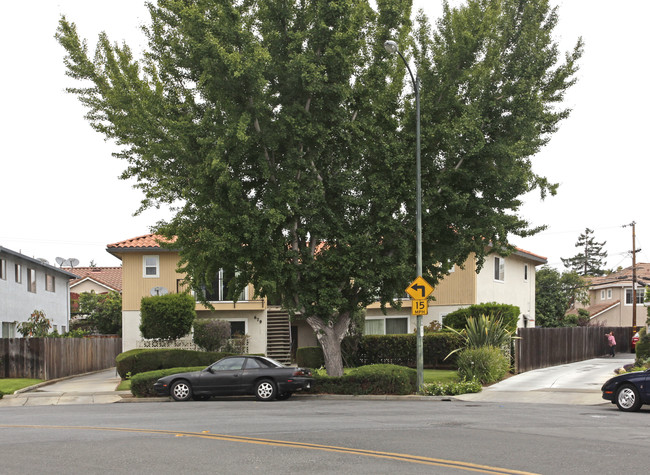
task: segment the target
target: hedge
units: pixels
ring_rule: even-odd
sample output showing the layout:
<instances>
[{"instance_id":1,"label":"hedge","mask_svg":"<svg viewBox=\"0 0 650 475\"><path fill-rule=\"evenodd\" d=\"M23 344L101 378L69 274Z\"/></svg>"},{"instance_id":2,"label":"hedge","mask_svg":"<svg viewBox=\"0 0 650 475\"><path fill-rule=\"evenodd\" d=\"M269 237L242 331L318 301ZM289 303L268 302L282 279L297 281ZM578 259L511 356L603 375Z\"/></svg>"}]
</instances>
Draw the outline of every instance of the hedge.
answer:
<instances>
[{"instance_id":1,"label":"hedge","mask_svg":"<svg viewBox=\"0 0 650 475\"><path fill-rule=\"evenodd\" d=\"M153 386L156 381L162 377L174 374L195 371L199 371L205 368L205 366L197 366L195 367L183 367L144 372L137 374L131 378L131 393L137 397L153 397L158 395L154 390Z\"/></svg>"},{"instance_id":2,"label":"hedge","mask_svg":"<svg viewBox=\"0 0 650 475\"><path fill-rule=\"evenodd\" d=\"M401 335L367 335L360 337L349 336L344 338L342 345L343 357L347 365L352 367L373 364L391 364L412 367L417 367L416 344L416 334L403 334ZM456 368L456 353L445 360L452 351L462 346L462 337L453 332L443 332L424 334L423 339L423 366L430 368Z\"/></svg>"},{"instance_id":3,"label":"hedge","mask_svg":"<svg viewBox=\"0 0 650 475\"><path fill-rule=\"evenodd\" d=\"M457 330L461 330L465 328L468 317L479 317L483 315L500 318L506 325L506 329L512 333L516 332L520 313L520 308L513 305L493 303L484 303L472 305L468 307L459 309L443 317L443 325L453 328Z\"/></svg>"},{"instance_id":4,"label":"hedge","mask_svg":"<svg viewBox=\"0 0 650 475\"><path fill-rule=\"evenodd\" d=\"M223 352L208 352L178 349L135 349L119 354L116 358L116 364L118 373L123 379L130 375L131 376L144 372L171 368L195 366L201 366L205 367L231 354Z\"/></svg>"},{"instance_id":5,"label":"hedge","mask_svg":"<svg viewBox=\"0 0 650 475\"><path fill-rule=\"evenodd\" d=\"M417 373L414 369L401 366L385 364L358 367L340 377L332 377L324 375L315 374L313 387L307 392L314 393L368 395L385 395L390 394L403 395L415 393L417 389Z\"/></svg>"}]
</instances>

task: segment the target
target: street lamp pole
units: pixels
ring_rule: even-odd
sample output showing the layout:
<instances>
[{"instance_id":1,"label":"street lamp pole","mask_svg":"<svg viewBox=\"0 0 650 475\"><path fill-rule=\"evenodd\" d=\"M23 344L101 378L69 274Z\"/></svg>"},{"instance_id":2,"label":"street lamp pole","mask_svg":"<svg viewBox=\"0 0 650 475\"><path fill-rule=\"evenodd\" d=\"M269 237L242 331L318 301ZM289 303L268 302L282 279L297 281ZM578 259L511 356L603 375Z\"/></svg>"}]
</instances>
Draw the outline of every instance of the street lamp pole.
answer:
<instances>
[{"instance_id":1,"label":"street lamp pole","mask_svg":"<svg viewBox=\"0 0 650 475\"><path fill-rule=\"evenodd\" d=\"M408 63L400 51L396 41L389 40L384 43L385 50L391 54L397 53L404 63L408 71L412 81L415 94L416 106L416 259L417 261L416 278L422 276L422 204L421 177L420 112L419 78L414 75ZM417 369L417 386L419 391L423 384L423 352L422 329L422 315L418 314L416 317L416 347Z\"/></svg>"}]
</instances>

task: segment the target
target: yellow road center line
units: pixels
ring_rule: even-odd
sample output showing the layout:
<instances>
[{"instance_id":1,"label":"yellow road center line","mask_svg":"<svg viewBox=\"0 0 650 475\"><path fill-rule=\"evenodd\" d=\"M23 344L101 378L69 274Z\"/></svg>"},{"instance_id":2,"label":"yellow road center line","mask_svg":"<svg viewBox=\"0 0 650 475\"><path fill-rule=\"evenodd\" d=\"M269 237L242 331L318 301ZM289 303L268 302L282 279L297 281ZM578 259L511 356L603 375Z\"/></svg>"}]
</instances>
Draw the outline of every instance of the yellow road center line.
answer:
<instances>
[{"instance_id":1,"label":"yellow road center line","mask_svg":"<svg viewBox=\"0 0 650 475\"><path fill-rule=\"evenodd\" d=\"M52 429L106 431L151 434L172 435L176 437L188 437L254 444L281 447L298 448L373 457L406 462L437 466L441 466L469 471L493 474L522 475L536 475L534 473L450 460L397 453L385 452L308 443L218 434L213 434L208 431L194 432L148 429L81 426L71 426L19 425L10 425L0 424L0 428Z\"/></svg>"}]
</instances>

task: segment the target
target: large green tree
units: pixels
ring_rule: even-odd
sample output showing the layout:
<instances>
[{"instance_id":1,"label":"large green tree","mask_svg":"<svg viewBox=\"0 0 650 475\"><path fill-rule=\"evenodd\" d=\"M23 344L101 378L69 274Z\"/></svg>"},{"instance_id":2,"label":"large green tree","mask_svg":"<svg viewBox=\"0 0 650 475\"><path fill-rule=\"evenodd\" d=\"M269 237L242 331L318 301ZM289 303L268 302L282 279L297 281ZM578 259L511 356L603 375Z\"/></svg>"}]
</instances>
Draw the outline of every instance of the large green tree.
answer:
<instances>
[{"instance_id":1,"label":"large green tree","mask_svg":"<svg viewBox=\"0 0 650 475\"><path fill-rule=\"evenodd\" d=\"M113 291L103 294L98 294L94 292L84 292L79 295L79 307L78 314L86 315L86 322L96 331L101 334L117 334L121 335L122 323L122 295L118 292Z\"/></svg>"},{"instance_id":2,"label":"large green tree","mask_svg":"<svg viewBox=\"0 0 650 475\"><path fill-rule=\"evenodd\" d=\"M543 327L558 327L565 326L564 318L567 311L576 303L589 304L588 283L576 272L570 271L561 273L557 270L548 266L544 266L536 272L536 286L535 301L536 325Z\"/></svg>"},{"instance_id":3,"label":"large green tree","mask_svg":"<svg viewBox=\"0 0 650 475\"><path fill-rule=\"evenodd\" d=\"M593 276L603 276L607 271L603 268L606 264L607 252L602 249L607 242L595 242L594 231L588 228L586 228L584 233L581 233L575 245L581 252L570 258L561 258L565 267L584 276L588 275Z\"/></svg>"},{"instance_id":4,"label":"large green tree","mask_svg":"<svg viewBox=\"0 0 650 475\"><path fill-rule=\"evenodd\" d=\"M67 51L68 75L87 83L72 90L87 107L90 124L122 147L117 156L128 162L123 178L136 178L146 197L143 208L169 202L177 206L174 218L157 226L159 233L178 236L174 246L181 249L182 266L198 289L211 282L220 267L233 278L230 286L233 298L251 281L259 293L279 300L297 318L307 319L322 344L329 374L342 374L340 343L353 317L370 302L394 303L415 274L415 204L413 98L403 63L383 50L383 42L393 38L416 63L422 82L422 149L424 273L433 286L451 267L475 253L481 264L490 244L507 253L509 234L524 236L536 231L517 215L521 195L537 187L544 195L555 187L532 172L530 160L569 112L561 107L562 94L572 83L581 44L562 61L551 35L558 17L547 1L483 0L445 11L435 30L422 15L413 33L410 0L377 0L289 1L161 0L149 6L152 21L145 29L150 44L142 60L135 60L127 46L114 44L102 33L93 58L77 34L75 25L62 17L56 36Z\"/></svg>"}]
</instances>

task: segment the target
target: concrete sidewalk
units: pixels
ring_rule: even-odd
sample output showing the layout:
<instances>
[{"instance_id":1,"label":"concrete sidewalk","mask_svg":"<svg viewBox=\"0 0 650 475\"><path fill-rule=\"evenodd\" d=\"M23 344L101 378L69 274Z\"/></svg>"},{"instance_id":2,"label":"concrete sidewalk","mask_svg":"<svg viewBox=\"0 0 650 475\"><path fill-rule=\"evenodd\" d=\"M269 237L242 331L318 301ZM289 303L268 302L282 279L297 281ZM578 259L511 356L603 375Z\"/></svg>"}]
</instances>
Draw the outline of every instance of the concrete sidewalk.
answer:
<instances>
[{"instance_id":1,"label":"concrete sidewalk","mask_svg":"<svg viewBox=\"0 0 650 475\"><path fill-rule=\"evenodd\" d=\"M125 397L131 397L130 391L116 391L121 379L114 368L72 377L46 382L17 391L14 395L5 395L0 401L0 407L14 406L39 406L48 405L112 403L121 401Z\"/></svg>"},{"instance_id":2,"label":"concrete sidewalk","mask_svg":"<svg viewBox=\"0 0 650 475\"><path fill-rule=\"evenodd\" d=\"M602 398L601 387L604 382L615 375L615 370L627 364L633 364L636 355L629 353L617 354L615 358L603 357L530 371L513 376L491 386L485 388L479 393L456 396L457 400L468 401L562 404L589 405L610 404Z\"/></svg>"},{"instance_id":3,"label":"concrete sidewalk","mask_svg":"<svg viewBox=\"0 0 650 475\"><path fill-rule=\"evenodd\" d=\"M615 370L635 361L634 354L619 354L614 358L604 357L531 371L513 376L498 383L485 388L479 393L448 397L404 396L330 396L333 398L378 399L445 400L494 402L542 403L584 405L608 404L601 396L600 388L605 381L615 375ZM115 391L121 380L114 367L106 370L44 383L22 390L13 395L5 395L0 401L0 407L17 406L33 406L75 404L103 404L119 402L140 402L169 401L169 398L133 398L130 391ZM298 397L323 398L330 398L326 395L306 395Z\"/></svg>"}]
</instances>

